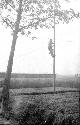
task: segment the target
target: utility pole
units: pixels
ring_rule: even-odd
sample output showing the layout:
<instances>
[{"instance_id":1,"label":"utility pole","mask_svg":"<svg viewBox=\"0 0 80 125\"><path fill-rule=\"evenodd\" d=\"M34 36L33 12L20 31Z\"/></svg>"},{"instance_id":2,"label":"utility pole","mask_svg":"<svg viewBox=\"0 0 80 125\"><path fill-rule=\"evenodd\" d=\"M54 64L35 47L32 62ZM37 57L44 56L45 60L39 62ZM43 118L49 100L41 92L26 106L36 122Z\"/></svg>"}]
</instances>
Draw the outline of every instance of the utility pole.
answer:
<instances>
[{"instance_id":1,"label":"utility pole","mask_svg":"<svg viewBox=\"0 0 80 125\"><path fill-rule=\"evenodd\" d=\"M55 91L55 76L56 78L55 73L55 0L54 2L54 43L53 54L54 54L53 59L53 81L54 93Z\"/></svg>"},{"instance_id":2,"label":"utility pole","mask_svg":"<svg viewBox=\"0 0 80 125\"><path fill-rule=\"evenodd\" d=\"M4 82L4 84L2 92L2 105L3 107L2 112L4 116L7 115L9 115L9 109L10 111L9 107L10 109L9 104L9 95L10 81L12 69L13 61L14 54L16 42L17 40L18 35L17 37L19 30L19 26L21 18L22 10L22 0L19 0L19 8L17 12L17 18L15 24L15 28L13 32L13 37L11 49L9 59L7 68L6 75Z\"/></svg>"}]
</instances>

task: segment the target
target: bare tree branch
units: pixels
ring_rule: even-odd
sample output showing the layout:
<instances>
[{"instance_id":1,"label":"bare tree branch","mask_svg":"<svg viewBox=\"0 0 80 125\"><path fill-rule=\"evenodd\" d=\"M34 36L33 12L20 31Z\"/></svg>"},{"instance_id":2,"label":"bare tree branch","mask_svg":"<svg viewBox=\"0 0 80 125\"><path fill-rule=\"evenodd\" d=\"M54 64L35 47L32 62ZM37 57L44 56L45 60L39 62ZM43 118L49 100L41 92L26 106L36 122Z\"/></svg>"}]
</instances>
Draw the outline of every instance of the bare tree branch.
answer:
<instances>
[{"instance_id":1,"label":"bare tree branch","mask_svg":"<svg viewBox=\"0 0 80 125\"><path fill-rule=\"evenodd\" d=\"M14 27L14 23L12 22L7 18L5 18L1 17L4 24L5 22L7 26L9 26L13 31Z\"/></svg>"}]
</instances>

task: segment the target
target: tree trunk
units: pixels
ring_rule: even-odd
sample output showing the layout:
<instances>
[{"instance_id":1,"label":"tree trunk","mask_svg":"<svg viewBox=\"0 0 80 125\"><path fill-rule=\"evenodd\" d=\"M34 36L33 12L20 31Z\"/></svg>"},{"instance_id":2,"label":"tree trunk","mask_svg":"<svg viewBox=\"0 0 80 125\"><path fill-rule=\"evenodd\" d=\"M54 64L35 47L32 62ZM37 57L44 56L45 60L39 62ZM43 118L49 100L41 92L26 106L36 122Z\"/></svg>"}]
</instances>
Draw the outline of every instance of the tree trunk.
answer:
<instances>
[{"instance_id":1,"label":"tree trunk","mask_svg":"<svg viewBox=\"0 0 80 125\"><path fill-rule=\"evenodd\" d=\"M5 114L9 114L9 95L10 81L12 69L13 61L14 54L15 48L16 43L18 35L17 37L17 35L19 31L19 24L20 24L22 9L21 11L22 5L22 0L20 0L19 5L19 7L17 17L15 24L15 30L13 32L13 37L11 49L8 63L6 75L4 82L4 84L2 94L2 98L3 110L2 108L3 112L4 116Z\"/></svg>"}]
</instances>

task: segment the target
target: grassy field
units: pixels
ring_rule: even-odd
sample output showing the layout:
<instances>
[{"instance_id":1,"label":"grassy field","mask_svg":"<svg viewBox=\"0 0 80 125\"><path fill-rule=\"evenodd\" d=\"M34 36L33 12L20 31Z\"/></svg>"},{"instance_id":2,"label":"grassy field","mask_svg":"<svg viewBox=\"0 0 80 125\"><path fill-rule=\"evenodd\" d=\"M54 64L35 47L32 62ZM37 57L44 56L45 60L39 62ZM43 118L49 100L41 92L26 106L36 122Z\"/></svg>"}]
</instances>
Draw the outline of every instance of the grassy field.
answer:
<instances>
[{"instance_id":1,"label":"grassy field","mask_svg":"<svg viewBox=\"0 0 80 125\"><path fill-rule=\"evenodd\" d=\"M79 119L79 93L77 91L73 92L69 91L64 93L43 94L27 95L28 94L24 95L25 94L21 95L11 96L12 103L11 104L12 110L11 115L12 113L12 120L14 117L15 123L15 125L18 123L18 125L50 125L50 121L51 123L51 125L66 125L62 123L65 121L68 122L72 121L71 122L72 125L79 125L78 121ZM10 90L14 92L15 94L15 90ZM45 91L45 89L41 90L44 91ZM70 123L66 124L69 125L69 124ZM29 91L28 89L27 91Z\"/></svg>"},{"instance_id":2,"label":"grassy field","mask_svg":"<svg viewBox=\"0 0 80 125\"><path fill-rule=\"evenodd\" d=\"M74 78L66 77L57 77L56 80L56 91L54 94L53 83L53 79L52 77L44 78L45 77L39 78L29 78L21 77L23 78L17 77L19 78L13 77L15 78L11 78L10 87L10 96L11 118L14 121L14 125L65 125L65 122L67 123L66 125L70 125L68 124L75 125L79 125L78 121L79 119L79 91L76 90L79 90L79 83L75 82ZM5 78L1 78L0 87L4 86L3 85L3 79ZM2 87L0 90L0 94L1 92L1 91Z\"/></svg>"},{"instance_id":3,"label":"grassy field","mask_svg":"<svg viewBox=\"0 0 80 125\"><path fill-rule=\"evenodd\" d=\"M18 88L16 89L21 88L39 88L48 87L52 87L53 85L53 78L11 78L10 87L11 88L13 89ZM68 80L63 79L60 79L56 78L56 87L67 87L74 88L78 88L79 84L73 80L67 79ZM0 84L0 86L3 86L3 81L1 81Z\"/></svg>"}]
</instances>

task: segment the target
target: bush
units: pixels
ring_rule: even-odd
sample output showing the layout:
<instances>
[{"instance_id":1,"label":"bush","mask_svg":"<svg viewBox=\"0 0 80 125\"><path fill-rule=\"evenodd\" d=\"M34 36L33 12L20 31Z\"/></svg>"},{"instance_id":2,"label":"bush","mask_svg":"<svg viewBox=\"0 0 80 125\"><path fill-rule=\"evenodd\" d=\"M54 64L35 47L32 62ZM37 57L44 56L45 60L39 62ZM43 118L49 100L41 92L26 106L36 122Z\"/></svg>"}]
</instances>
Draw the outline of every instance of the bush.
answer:
<instances>
[{"instance_id":1,"label":"bush","mask_svg":"<svg viewBox=\"0 0 80 125\"><path fill-rule=\"evenodd\" d=\"M39 109L39 107L38 107L34 104L29 104L28 107L24 108L26 109L24 110L25 109L21 110L22 111L18 114L17 115L15 118L15 119L19 125L38 125L44 123L45 122L44 118L45 119L44 115L45 111L44 109Z\"/></svg>"}]
</instances>

